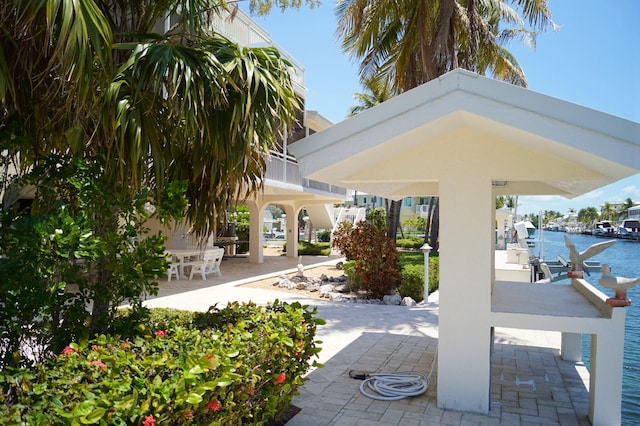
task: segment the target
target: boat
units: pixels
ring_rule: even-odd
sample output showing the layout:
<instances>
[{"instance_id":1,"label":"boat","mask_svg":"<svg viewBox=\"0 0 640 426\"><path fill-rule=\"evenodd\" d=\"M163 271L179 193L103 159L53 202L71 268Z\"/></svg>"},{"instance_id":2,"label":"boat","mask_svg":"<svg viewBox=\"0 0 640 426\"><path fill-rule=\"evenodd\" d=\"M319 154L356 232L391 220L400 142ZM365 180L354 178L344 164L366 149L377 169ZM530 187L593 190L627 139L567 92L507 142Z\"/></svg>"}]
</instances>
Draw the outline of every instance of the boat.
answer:
<instances>
[{"instance_id":1,"label":"boat","mask_svg":"<svg viewBox=\"0 0 640 426\"><path fill-rule=\"evenodd\" d=\"M606 221L600 221L596 223L595 227L592 232L593 236L605 238L614 238L616 235L616 229L610 222L605 220Z\"/></svg>"},{"instance_id":2,"label":"boat","mask_svg":"<svg viewBox=\"0 0 640 426\"><path fill-rule=\"evenodd\" d=\"M624 239L629 240L640 241L640 220L636 219L625 219L618 227L616 231L616 238Z\"/></svg>"}]
</instances>

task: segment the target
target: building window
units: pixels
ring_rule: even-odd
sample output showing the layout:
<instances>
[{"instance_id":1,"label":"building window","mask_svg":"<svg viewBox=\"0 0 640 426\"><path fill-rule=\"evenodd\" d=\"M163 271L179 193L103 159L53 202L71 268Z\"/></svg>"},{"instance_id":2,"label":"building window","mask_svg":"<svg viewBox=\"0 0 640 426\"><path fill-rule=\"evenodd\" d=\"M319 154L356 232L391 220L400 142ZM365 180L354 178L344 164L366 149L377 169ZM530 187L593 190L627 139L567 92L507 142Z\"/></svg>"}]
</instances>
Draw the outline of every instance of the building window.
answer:
<instances>
[{"instance_id":1,"label":"building window","mask_svg":"<svg viewBox=\"0 0 640 426\"><path fill-rule=\"evenodd\" d=\"M403 206L408 207L412 207L412 199L411 197L407 197L403 199Z\"/></svg>"}]
</instances>

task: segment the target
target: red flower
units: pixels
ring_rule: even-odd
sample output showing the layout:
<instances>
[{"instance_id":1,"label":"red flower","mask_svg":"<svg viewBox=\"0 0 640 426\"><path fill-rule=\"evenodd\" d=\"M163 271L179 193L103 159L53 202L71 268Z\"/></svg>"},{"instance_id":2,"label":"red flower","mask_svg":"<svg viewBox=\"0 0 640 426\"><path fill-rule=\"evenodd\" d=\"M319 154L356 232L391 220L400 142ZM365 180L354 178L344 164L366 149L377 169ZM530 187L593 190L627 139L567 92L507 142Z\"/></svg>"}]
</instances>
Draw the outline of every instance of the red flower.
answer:
<instances>
[{"instance_id":1,"label":"red flower","mask_svg":"<svg viewBox=\"0 0 640 426\"><path fill-rule=\"evenodd\" d=\"M221 404L217 401L209 401L207 404L208 408L211 410L215 412L220 410L221 406Z\"/></svg>"},{"instance_id":2,"label":"red flower","mask_svg":"<svg viewBox=\"0 0 640 426\"><path fill-rule=\"evenodd\" d=\"M62 352L63 355L68 355L73 353L77 353L79 352L78 349L74 348L70 346L65 346L65 347Z\"/></svg>"},{"instance_id":3,"label":"red flower","mask_svg":"<svg viewBox=\"0 0 640 426\"><path fill-rule=\"evenodd\" d=\"M98 351L102 349L102 346L96 345L92 345L91 348L93 350Z\"/></svg>"},{"instance_id":4,"label":"red flower","mask_svg":"<svg viewBox=\"0 0 640 426\"><path fill-rule=\"evenodd\" d=\"M99 360L95 360L91 362L91 364L97 366L101 368L106 369L108 368L106 364Z\"/></svg>"},{"instance_id":5,"label":"red flower","mask_svg":"<svg viewBox=\"0 0 640 426\"><path fill-rule=\"evenodd\" d=\"M286 375L283 371L276 379L274 382L275 385L278 385L283 383L286 379Z\"/></svg>"},{"instance_id":6,"label":"red flower","mask_svg":"<svg viewBox=\"0 0 640 426\"><path fill-rule=\"evenodd\" d=\"M155 426L155 418L151 415L147 416L146 415L142 423L142 426Z\"/></svg>"},{"instance_id":7,"label":"red flower","mask_svg":"<svg viewBox=\"0 0 640 426\"><path fill-rule=\"evenodd\" d=\"M166 336L167 334L167 332L163 330L156 330L154 334L155 334L155 336L159 337Z\"/></svg>"}]
</instances>

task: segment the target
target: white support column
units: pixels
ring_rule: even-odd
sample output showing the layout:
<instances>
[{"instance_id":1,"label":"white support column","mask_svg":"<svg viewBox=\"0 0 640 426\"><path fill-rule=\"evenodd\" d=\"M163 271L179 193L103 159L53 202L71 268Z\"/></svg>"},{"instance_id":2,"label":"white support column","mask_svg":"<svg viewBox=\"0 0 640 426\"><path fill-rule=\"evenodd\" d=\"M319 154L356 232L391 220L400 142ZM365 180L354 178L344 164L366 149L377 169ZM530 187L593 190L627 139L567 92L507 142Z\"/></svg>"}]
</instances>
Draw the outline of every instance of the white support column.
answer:
<instances>
[{"instance_id":1,"label":"white support column","mask_svg":"<svg viewBox=\"0 0 640 426\"><path fill-rule=\"evenodd\" d=\"M287 257L291 257L295 258L298 257L298 220L297 215L298 211L293 205L289 204L282 204L286 215L286 228L285 232L286 246L286 253Z\"/></svg>"},{"instance_id":2,"label":"white support column","mask_svg":"<svg viewBox=\"0 0 640 426\"><path fill-rule=\"evenodd\" d=\"M582 362L582 334L578 333L561 332L561 355L563 360L574 362Z\"/></svg>"},{"instance_id":3,"label":"white support column","mask_svg":"<svg viewBox=\"0 0 640 426\"><path fill-rule=\"evenodd\" d=\"M249 263L263 263L264 261L263 245L264 235L263 231L264 211L265 204L254 201L246 201L249 209L250 224L249 241Z\"/></svg>"},{"instance_id":4,"label":"white support column","mask_svg":"<svg viewBox=\"0 0 640 426\"><path fill-rule=\"evenodd\" d=\"M605 333L593 334L591 344L589 408L589 418L594 426L607 425L621 425L621 409L624 350L624 334L626 310L619 307L613 309L611 326Z\"/></svg>"},{"instance_id":5,"label":"white support column","mask_svg":"<svg viewBox=\"0 0 640 426\"><path fill-rule=\"evenodd\" d=\"M492 240L494 236L494 218L495 203L492 193L491 179L485 176L465 176L456 175L441 178L439 185L440 203L440 243L439 326L437 398L439 408L487 413L490 405L490 362L491 340L490 314L491 308L491 285L493 273Z\"/></svg>"}]
</instances>

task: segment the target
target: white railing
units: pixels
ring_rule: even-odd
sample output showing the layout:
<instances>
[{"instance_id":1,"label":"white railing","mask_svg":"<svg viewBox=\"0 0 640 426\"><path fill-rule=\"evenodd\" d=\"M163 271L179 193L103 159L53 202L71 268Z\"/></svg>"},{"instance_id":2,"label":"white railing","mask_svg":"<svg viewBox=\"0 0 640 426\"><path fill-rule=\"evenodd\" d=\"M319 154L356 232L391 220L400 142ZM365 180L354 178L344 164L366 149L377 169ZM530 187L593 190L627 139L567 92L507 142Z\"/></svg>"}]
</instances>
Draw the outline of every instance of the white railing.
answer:
<instances>
[{"instance_id":1,"label":"white railing","mask_svg":"<svg viewBox=\"0 0 640 426\"><path fill-rule=\"evenodd\" d=\"M342 197L346 197L347 191L345 188L324 183L309 179L302 179L297 161L292 155L285 155L276 151L271 151L270 156L266 158L266 169L265 178L271 180L300 186L304 189L308 189L314 191L319 191L335 195Z\"/></svg>"}]
</instances>

